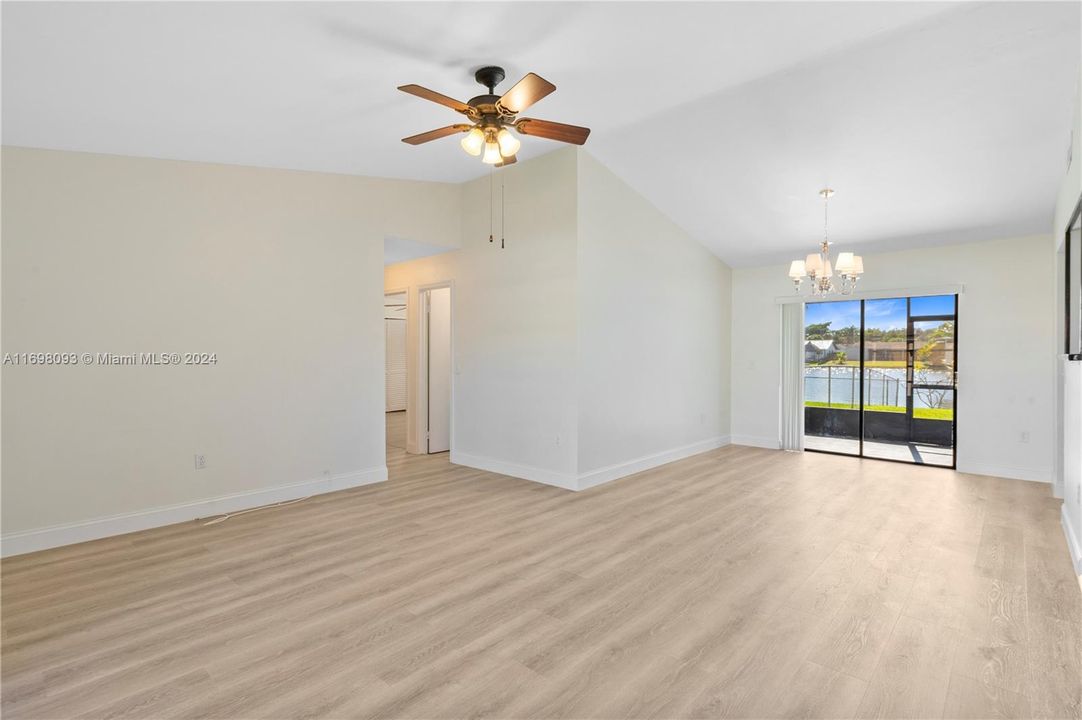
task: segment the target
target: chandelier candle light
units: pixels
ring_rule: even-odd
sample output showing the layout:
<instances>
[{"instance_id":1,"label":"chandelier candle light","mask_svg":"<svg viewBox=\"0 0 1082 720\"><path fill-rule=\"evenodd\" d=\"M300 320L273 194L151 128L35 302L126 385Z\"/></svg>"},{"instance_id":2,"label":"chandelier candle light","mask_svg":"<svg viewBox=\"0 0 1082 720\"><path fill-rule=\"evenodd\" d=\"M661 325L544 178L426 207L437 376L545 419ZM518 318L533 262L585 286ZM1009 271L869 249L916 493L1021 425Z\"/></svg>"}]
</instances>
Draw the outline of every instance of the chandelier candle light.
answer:
<instances>
[{"instance_id":1,"label":"chandelier candle light","mask_svg":"<svg viewBox=\"0 0 1082 720\"><path fill-rule=\"evenodd\" d=\"M835 191L826 187L818 193L824 200L824 235L819 252L807 255L806 260L795 260L790 264L789 277L793 280L796 293L801 293L802 283L805 277L811 281L811 296L823 296L835 293L847 296L852 293L864 271L862 257L849 252L838 253L837 262L832 264L830 256L830 243L828 238L827 205L829 199Z\"/></svg>"}]
</instances>

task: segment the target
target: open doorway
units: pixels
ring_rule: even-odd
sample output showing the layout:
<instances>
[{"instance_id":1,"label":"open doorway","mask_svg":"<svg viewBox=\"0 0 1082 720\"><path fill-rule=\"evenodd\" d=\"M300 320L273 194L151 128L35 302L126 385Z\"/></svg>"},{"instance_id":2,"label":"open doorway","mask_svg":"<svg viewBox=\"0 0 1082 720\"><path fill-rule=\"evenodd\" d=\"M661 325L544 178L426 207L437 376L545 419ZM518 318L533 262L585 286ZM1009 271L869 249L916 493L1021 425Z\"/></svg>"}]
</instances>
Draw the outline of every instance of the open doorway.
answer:
<instances>
[{"instance_id":1,"label":"open doorway","mask_svg":"<svg viewBox=\"0 0 1082 720\"><path fill-rule=\"evenodd\" d=\"M452 299L450 286L424 288L420 293L421 307L421 369L420 376L425 422L421 445L422 451L430 454L450 451L451 442L452 360Z\"/></svg>"},{"instance_id":2,"label":"open doorway","mask_svg":"<svg viewBox=\"0 0 1082 720\"><path fill-rule=\"evenodd\" d=\"M395 452L405 453L407 424L406 418L407 400L407 294L404 292L386 293L384 307L385 341L386 356L385 360L386 432L386 441L388 453Z\"/></svg>"}]
</instances>

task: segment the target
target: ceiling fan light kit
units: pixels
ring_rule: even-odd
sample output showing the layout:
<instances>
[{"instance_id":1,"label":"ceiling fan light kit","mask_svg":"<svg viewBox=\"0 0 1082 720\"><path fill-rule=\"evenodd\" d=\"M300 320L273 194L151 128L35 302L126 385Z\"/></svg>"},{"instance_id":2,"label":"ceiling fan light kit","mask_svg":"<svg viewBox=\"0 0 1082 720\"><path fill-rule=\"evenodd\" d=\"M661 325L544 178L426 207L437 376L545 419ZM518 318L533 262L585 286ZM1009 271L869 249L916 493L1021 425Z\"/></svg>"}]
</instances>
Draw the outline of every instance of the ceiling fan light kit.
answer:
<instances>
[{"instance_id":1,"label":"ceiling fan light kit","mask_svg":"<svg viewBox=\"0 0 1082 720\"><path fill-rule=\"evenodd\" d=\"M468 132L466 136L461 141L461 145L466 152L473 156L480 156L485 143L485 136L483 131L479 128L473 126Z\"/></svg>"},{"instance_id":2,"label":"ceiling fan light kit","mask_svg":"<svg viewBox=\"0 0 1082 720\"><path fill-rule=\"evenodd\" d=\"M810 294L817 297L834 294L847 295L852 294L864 271L862 257L849 252L839 253L833 265L830 256L830 243L828 237L828 226L827 203L835 191L829 188L825 188L818 193L824 201L824 236L818 253L808 254L804 260L791 261L788 276L794 282L795 290L799 295L802 289L802 282L806 277L810 282Z\"/></svg>"},{"instance_id":3,"label":"ceiling fan light kit","mask_svg":"<svg viewBox=\"0 0 1082 720\"><path fill-rule=\"evenodd\" d=\"M499 167L516 162L521 142L511 130L523 135L540 137L578 145L584 144L590 132L588 128L529 118L519 118L518 114L553 92L557 87L535 74L530 72L502 96L495 95L495 87L506 78L504 70L496 66L487 66L475 71L474 79L489 91L464 103L421 86L412 84L400 86L399 90L445 106L466 116L470 123L452 125L402 139L406 144L417 145L459 133L466 133L461 142L462 149L471 156L481 156L482 162Z\"/></svg>"},{"instance_id":4,"label":"ceiling fan light kit","mask_svg":"<svg viewBox=\"0 0 1082 720\"><path fill-rule=\"evenodd\" d=\"M486 141L485 145L485 149L481 160L486 164L498 164L502 163L504 159L500 151L499 145L493 141Z\"/></svg>"},{"instance_id":5,"label":"ceiling fan light kit","mask_svg":"<svg viewBox=\"0 0 1082 720\"><path fill-rule=\"evenodd\" d=\"M502 156L506 157L514 156L521 147L521 142L507 129L502 128L496 133L496 137L500 150Z\"/></svg>"}]
</instances>

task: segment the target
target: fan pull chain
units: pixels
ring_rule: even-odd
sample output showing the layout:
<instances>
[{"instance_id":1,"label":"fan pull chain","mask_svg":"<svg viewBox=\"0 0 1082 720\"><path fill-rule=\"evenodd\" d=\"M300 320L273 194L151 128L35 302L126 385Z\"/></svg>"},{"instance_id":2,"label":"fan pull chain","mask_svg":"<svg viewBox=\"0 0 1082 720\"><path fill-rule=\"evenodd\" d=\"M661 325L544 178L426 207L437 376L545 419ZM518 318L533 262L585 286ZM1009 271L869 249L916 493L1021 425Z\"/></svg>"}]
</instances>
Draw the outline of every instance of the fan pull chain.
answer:
<instances>
[{"instance_id":1,"label":"fan pull chain","mask_svg":"<svg viewBox=\"0 0 1082 720\"><path fill-rule=\"evenodd\" d=\"M490 167L490 198L489 196L490 204L490 228L489 241L491 244L494 240L493 229L494 222L493 218L494 210L494 182L493 175L494 171Z\"/></svg>"},{"instance_id":2,"label":"fan pull chain","mask_svg":"<svg viewBox=\"0 0 1082 720\"><path fill-rule=\"evenodd\" d=\"M501 176L501 249L505 249L505 221L506 217L505 212L505 185Z\"/></svg>"}]
</instances>

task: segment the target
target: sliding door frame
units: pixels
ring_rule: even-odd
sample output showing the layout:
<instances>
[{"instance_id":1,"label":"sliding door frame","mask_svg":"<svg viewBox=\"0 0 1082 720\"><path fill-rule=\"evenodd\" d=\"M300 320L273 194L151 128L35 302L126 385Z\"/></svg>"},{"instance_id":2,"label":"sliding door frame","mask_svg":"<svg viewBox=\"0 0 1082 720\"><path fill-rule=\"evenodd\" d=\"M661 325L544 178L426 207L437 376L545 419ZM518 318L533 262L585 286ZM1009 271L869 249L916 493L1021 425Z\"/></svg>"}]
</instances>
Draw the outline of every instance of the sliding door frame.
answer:
<instances>
[{"instance_id":1,"label":"sliding door frame","mask_svg":"<svg viewBox=\"0 0 1082 720\"><path fill-rule=\"evenodd\" d=\"M866 300L862 298L860 301L860 324L859 343L860 349L859 356L859 376L858 383L859 387L858 422L858 457L864 458L864 395L865 373L865 310Z\"/></svg>"},{"instance_id":2,"label":"sliding door frame","mask_svg":"<svg viewBox=\"0 0 1082 720\"><path fill-rule=\"evenodd\" d=\"M951 440L952 460L949 466L870 456L864 455L865 314L866 299L896 299L891 297L881 298L858 298L860 303L860 359L859 366L860 378L859 387L858 454L804 447L804 452L808 452L897 463L913 466L957 470L957 413L958 403L957 380L958 362L959 301L960 293L942 293L954 297L954 315L930 316L917 316L920 321L931 320L954 320L952 383L951 387L953 403L951 425ZM905 297L906 302L907 342L906 352L907 356L907 419L910 429L908 435L912 438L912 392L918 386L913 382L915 341L913 334L913 317L911 313L911 301L913 297L929 297L922 295ZM944 386L931 386L939 389ZM914 350L909 349L912 344Z\"/></svg>"},{"instance_id":3,"label":"sliding door frame","mask_svg":"<svg viewBox=\"0 0 1082 720\"><path fill-rule=\"evenodd\" d=\"M954 321L951 382L950 388L952 396L951 435L952 462L949 468L956 469L957 461L957 365L958 343L958 295L954 295L954 315L923 315L914 317L911 313L911 298L907 298L907 375L915 372L915 337L913 333L914 322L935 321ZM944 389L944 385L916 384L914 375L913 381L908 382L907 392L911 394L907 399L908 420L910 425L910 437L912 437L913 414L911 393L918 389ZM932 467L948 467L936 465Z\"/></svg>"}]
</instances>

